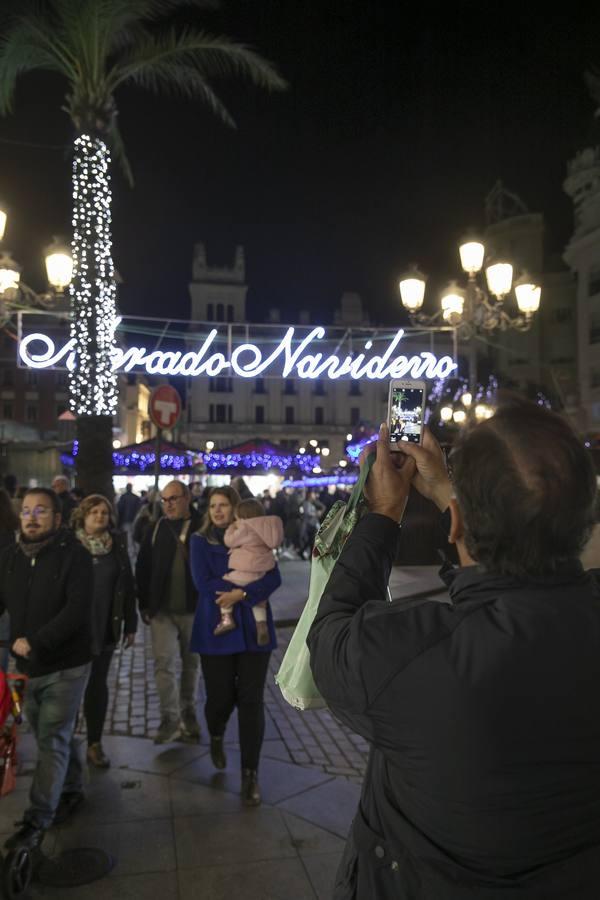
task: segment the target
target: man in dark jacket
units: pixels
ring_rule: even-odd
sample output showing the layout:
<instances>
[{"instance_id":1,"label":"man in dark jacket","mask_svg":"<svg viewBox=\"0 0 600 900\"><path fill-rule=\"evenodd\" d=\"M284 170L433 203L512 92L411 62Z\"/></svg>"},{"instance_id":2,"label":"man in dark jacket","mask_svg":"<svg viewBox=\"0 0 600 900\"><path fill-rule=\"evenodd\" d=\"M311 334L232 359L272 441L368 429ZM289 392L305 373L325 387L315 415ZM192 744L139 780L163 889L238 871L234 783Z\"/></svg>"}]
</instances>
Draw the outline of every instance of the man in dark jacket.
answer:
<instances>
[{"instance_id":1,"label":"man in dark jacket","mask_svg":"<svg viewBox=\"0 0 600 900\"><path fill-rule=\"evenodd\" d=\"M370 509L348 540L325 590L308 639L315 682L336 715L371 742L371 751L360 803L336 882L335 900L384 900L401 897L416 900L509 900L595 900L600 894L600 731L597 696L600 679L600 593L593 575L583 571L578 558L593 523L596 489L594 473L585 449L562 418L530 404L514 403L460 437L451 457L452 485L437 443L428 434L423 447L406 445L404 454L390 454L387 430L383 425L367 492ZM444 601L384 602L410 482L445 514L451 542L456 543L462 567L448 575L449 595Z\"/></svg>"},{"instance_id":2,"label":"man in dark jacket","mask_svg":"<svg viewBox=\"0 0 600 900\"><path fill-rule=\"evenodd\" d=\"M164 516L148 531L139 551L136 568L140 613L144 622L150 624L155 668L155 676L161 711L161 722L154 740L158 745L182 738L191 742L200 741L200 732L197 716L197 696L199 656L189 650L193 622L197 601L197 593L192 581L189 562L189 540L201 522L190 506L190 494L186 485L178 481L172 481L165 486L161 494ZM177 686L176 666L178 653L182 664L180 691Z\"/></svg>"},{"instance_id":3,"label":"man in dark jacket","mask_svg":"<svg viewBox=\"0 0 600 900\"><path fill-rule=\"evenodd\" d=\"M39 846L45 831L56 818L66 816L82 799L82 769L77 745L73 736L78 711L89 673L91 654L91 597L93 589L91 556L68 530L61 528L60 502L53 491L36 487L25 492L20 515L20 531L17 542L0 553L0 612L7 608L10 616L11 647L19 671L28 676L25 698L25 712L35 737L38 749L38 759L30 792L30 807L25 811L22 827L6 842L7 849L24 843L31 848Z\"/></svg>"}]
</instances>

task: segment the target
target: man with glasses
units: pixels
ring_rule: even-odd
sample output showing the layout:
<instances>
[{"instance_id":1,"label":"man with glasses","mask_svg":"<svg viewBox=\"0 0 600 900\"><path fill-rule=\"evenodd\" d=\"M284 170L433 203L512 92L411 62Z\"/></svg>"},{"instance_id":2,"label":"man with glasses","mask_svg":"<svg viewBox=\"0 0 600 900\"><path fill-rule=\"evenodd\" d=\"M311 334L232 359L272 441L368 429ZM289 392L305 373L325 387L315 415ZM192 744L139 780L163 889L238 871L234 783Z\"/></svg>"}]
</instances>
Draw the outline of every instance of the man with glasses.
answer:
<instances>
[{"instance_id":1,"label":"man with glasses","mask_svg":"<svg viewBox=\"0 0 600 900\"><path fill-rule=\"evenodd\" d=\"M20 516L20 530L16 544L5 548L0 555L0 612L7 608L10 616L11 648L18 670L29 677L25 695L25 712L37 743L38 758L30 792L30 804L19 829L6 843L8 850L23 844L32 849L40 846L46 829L54 822L62 821L82 800L82 768L77 744L73 738L77 715L89 673L91 656L91 597L93 593L92 557L71 532L61 527L60 501L54 491L44 488L32 488L24 494Z\"/></svg>"},{"instance_id":2,"label":"man with glasses","mask_svg":"<svg viewBox=\"0 0 600 900\"><path fill-rule=\"evenodd\" d=\"M140 613L144 622L150 625L154 660L155 676L161 712L161 722L154 740L158 745L180 739L197 743L201 739L196 710L199 656L189 650L197 594L191 578L189 562L189 540L200 524L199 518L190 505L190 494L186 485L178 481L172 481L165 486L161 495L163 515L153 528L149 530L139 552L136 567ZM176 674L178 655L181 660L181 681L178 689Z\"/></svg>"}]
</instances>

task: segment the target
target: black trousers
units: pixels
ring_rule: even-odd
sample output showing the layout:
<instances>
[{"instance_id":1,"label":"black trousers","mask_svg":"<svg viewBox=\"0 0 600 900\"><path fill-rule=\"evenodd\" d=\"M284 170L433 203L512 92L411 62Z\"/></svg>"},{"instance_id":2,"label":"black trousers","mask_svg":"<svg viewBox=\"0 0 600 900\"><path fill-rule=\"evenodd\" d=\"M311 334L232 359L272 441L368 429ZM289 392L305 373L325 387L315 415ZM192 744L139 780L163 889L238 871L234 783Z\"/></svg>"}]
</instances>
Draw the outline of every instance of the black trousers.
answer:
<instances>
[{"instance_id":1,"label":"black trousers","mask_svg":"<svg viewBox=\"0 0 600 900\"><path fill-rule=\"evenodd\" d=\"M102 650L99 655L93 658L90 675L84 697L84 713L86 722L88 746L101 740L102 732L104 727L109 697L107 679L114 648L110 647Z\"/></svg>"},{"instance_id":2,"label":"black trousers","mask_svg":"<svg viewBox=\"0 0 600 900\"><path fill-rule=\"evenodd\" d=\"M216 737L223 736L230 716L236 705L238 709L238 718L241 759L241 767L256 770L258 766L265 727L264 702L264 690L271 652L245 652L231 655L201 655L201 664L206 690L205 716L210 735Z\"/></svg>"}]
</instances>

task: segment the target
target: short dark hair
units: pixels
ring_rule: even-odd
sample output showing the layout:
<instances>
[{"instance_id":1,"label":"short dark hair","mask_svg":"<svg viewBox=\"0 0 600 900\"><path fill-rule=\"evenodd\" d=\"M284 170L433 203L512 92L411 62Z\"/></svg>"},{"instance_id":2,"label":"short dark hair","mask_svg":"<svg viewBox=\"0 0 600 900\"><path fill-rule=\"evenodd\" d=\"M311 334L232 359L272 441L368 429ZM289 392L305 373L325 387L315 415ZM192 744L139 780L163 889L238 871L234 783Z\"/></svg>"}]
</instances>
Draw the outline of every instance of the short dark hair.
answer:
<instances>
[{"instance_id":1,"label":"short dark hair","mask_svg":"<svg viewBox=\"0 0 600 900\"><path fill-rule=\"evenodd\" d=\"M61 514L61 504L58 496L54 490L44 487L30 487L23 493L23 503L27 496L34 494L43 495L47 497L51 504L54 514Z\"/></svg>"},{"instance_id":2,"label":"short dark hair","mask_svg":"<svg viewBox=\"0 0 600 900\"><path fill-rule=\"evenodd\" d=\"M467 431L457 442L450 457L454 490L464 518L466 546L471 556L488 571L520 577L552 573L565 560L579 557L595 523L596 479L590 456L567 422L560 416L542 407L514 397L505 398L493 417Z\"/></svg>"}]
</instances>

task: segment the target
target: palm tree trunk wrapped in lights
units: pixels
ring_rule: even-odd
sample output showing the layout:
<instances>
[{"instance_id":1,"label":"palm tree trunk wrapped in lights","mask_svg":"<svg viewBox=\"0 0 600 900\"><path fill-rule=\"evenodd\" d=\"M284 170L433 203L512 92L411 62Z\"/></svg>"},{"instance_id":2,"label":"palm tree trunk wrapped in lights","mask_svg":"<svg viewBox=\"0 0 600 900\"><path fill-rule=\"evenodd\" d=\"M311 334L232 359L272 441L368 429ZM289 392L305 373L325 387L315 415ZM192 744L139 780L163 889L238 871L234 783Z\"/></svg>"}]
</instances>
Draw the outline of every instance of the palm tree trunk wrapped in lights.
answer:
<instances>
[{"instance_id":1,"label":"palm tree trunk wrapped in lights","mask_svg":"<svg viewBox=\"0 0 600 900\"><path fill-rule=\"evenodd\" d=\"M71 337L75 339L75 367L70 373L70 410L77 415L79 484L86 493L96 491L108 496L112 495L112 420L117 408L118 394L117 377L111 366L111 352L115 346L116 308L116 293L112 255L111 226L110 153L103 139L82 133L75 141L73 164L73 237L72 241L73 277L71 284Z\"/></svg>"},{"instance_id":2,"label":"palm tree trunk wrapped in lights","mask_svg":"<svg viewBox=\"0 0 600 900\"><path fill-rule=\"evenodd\" d=\"M251 49L226 38L210 35L194 26L171 25L167 19L176 12L180 23L184 7L215 8L215 0L49 0L43 5L35 0L21 0L12 16L5 15L0 46L0 114L10 113L18 76L34 70L56 71L66 78L69 87L64 108L70 117L76 132L73 167L73 248L74 272L71 288L72 314L71 336L76 338L75 367L70 377L71 408L78 418L77 481L84 491L112 494L112 423L118 400L116 377L111 369L111 351L114 346L116 319L115 288L111 241L110 147L132 185L133 179L117 125L116 90L127 83L157 92L175 93L205 103L225 125L234 126L234 120L213 89L211 78L244 75L257 86L270 90L283 90L287 85L272 65Z\"/></svg>"}]
</instances>

